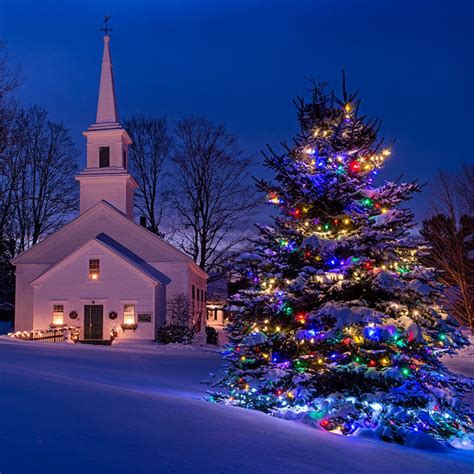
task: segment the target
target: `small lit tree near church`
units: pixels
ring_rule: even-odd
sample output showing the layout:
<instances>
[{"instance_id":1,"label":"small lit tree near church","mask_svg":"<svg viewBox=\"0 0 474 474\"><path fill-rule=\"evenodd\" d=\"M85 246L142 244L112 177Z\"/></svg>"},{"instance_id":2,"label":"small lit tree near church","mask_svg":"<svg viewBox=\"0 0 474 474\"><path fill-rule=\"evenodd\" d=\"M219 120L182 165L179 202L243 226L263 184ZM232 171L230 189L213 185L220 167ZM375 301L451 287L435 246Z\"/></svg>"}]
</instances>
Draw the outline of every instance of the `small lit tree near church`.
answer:
<instances>
[{"instance_id":1,"label":"small lit tree near church","mask_svg":"<svg viewBox=\"0 0 474 474\"><path fill-rule=\"evenodd\" d=\"M212 394L216 401L259 410L282 416L307 416L324 429L348 435L360 429L373 429L381 438L403 443L417 432L441 439L465 436L472 428L467 409L459 399L468 386L467 381L448 372L440 361L440 356L453 353L467 343L454 320L439 305L441 294L433 271L418 262L425 248L411 234L413 213L400 205L421 189L418 184L375 183L380 168L391 152L377 138L378 122L360 115L358 94L343 93L341 98L327 92L324 84L316 84L310 102L300 99L297 103L300 132L281 156L271 151L266 157L266 165L276 173L276 183L261 181L259 187L280 211L272 226L259 226L259 236L252 251L241 256L239 270L250 284L231 299L232 320L228 330L230 340L225 357L227 362L222 392Z\"/></svg>"}]
</instances>

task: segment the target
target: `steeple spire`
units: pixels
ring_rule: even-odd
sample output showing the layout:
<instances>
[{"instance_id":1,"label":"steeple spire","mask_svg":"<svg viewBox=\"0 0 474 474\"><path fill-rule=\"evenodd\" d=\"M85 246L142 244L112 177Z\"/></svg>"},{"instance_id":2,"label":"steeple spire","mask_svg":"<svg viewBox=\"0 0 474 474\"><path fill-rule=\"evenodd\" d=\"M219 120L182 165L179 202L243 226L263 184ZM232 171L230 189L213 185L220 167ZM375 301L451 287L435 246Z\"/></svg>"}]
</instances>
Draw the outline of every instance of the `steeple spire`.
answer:
<instances>
[{"instance_id":1,"label":"steeple spire","mask_svg":"<svg viewBox=\"0 0 474 474\"><path fill-rule=\"evenodd\" d=\"M87 159L86 167L76 178L80 183L80 210L81 214L101 201L106 201L124 213L129 219L133 220L134 202L134 190L139 186L128 172L128 148L132 143L131 138L119 122L115 95L112 65L109 46L110 40L108 22L111 16L106 16L104 22L104 46L96 121L82 134L86 137Z\"/></svg>"},{"instance_id":2,"label":"steeple spire","mask_svg":"<svg viewBox=\"0 0 474 474\"><path fill-rule=\"evenodd\" d=\"M104 46L101 73L96 121L97 125L106 124L117 124L119 121L115 93L112 62L111 59L109 43L110 43L110 37L107 30L104 39Z\"/></svg>"}]
</instances>

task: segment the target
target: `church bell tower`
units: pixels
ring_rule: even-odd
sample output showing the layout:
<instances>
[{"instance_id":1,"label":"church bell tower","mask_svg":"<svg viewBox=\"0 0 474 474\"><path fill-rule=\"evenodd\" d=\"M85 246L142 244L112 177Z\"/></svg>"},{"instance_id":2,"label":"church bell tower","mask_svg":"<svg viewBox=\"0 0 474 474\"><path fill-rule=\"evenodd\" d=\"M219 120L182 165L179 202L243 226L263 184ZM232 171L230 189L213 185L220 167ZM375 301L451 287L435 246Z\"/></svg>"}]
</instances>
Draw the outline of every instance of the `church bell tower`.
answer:
<instances>
[{"instance_id":1,"label":"church bell tower","mask_svg":"<svg viewBox=\"0 0 474 474\"><path fill-rule=\"evenodd\" d=\"M101 201L106 201L124 213L129 219L133 220L134 192L138 185L128 171L128 148L133 142L119 121L114 85L113 70L110 51L110 36L106 27L104 38L104 45L96 120L83 134L86 138L87 166L76 178L80 184L80 210L81 214Z\"/></svg>"}]
</instances>

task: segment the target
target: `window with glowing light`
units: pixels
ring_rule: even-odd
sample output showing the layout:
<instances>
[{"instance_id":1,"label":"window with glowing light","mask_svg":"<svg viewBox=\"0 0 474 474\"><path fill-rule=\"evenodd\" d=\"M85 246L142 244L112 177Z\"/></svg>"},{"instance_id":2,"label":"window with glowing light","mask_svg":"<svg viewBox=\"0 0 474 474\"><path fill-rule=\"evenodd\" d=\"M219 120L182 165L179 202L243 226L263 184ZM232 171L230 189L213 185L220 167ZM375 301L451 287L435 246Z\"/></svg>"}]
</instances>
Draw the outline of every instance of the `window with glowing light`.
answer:
<instances>
[{"instance_id":1,"label":"window with glowing light","mask_svg":"<svg viewBox=\"0 0 474 474\"><path fill-rule=\"evenodd\" d=\"M63 325L64 323L64 306L62 305L53 305L53 310L52 319L53 325Z\"/></svg>"},{"instance_id":2,"label":"window with glowing light","mask_svg":"<svg viewBox=\"0 0 474 474\"><path fill-rule=\"evenodd\" d=\"M135 324L135 305L131 304L128 304L124 305L124 324Z\"/></svg>"},{"instance_id":3,"label":"window with glowing light","mask_svg":"<svg viewBox=\"0 0 474 474\"><path fill-rule=\"evenodd\" d=\"M100 276L100 263L99 259L90 259L89 262L89 280L99 280Z\"/></svg>"}]
</instances>

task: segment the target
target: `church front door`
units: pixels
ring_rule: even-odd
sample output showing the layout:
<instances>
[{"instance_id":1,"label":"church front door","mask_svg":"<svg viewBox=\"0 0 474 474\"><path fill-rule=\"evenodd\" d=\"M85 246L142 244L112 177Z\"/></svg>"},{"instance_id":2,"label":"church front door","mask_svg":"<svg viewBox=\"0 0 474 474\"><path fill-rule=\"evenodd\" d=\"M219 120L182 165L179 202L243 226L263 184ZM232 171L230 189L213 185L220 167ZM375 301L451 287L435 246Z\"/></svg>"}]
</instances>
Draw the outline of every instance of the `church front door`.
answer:
<instances>
[{"instance_id":1,"label":"church front door","mask_svg":"<svg viewBox=\"0 0 474 474\"><path fill-rule=\"evenodd\" d=\"M101 340L103 337L103 305L84 305L84 339L97 340Z\"/></svg>"}]
</instances>

